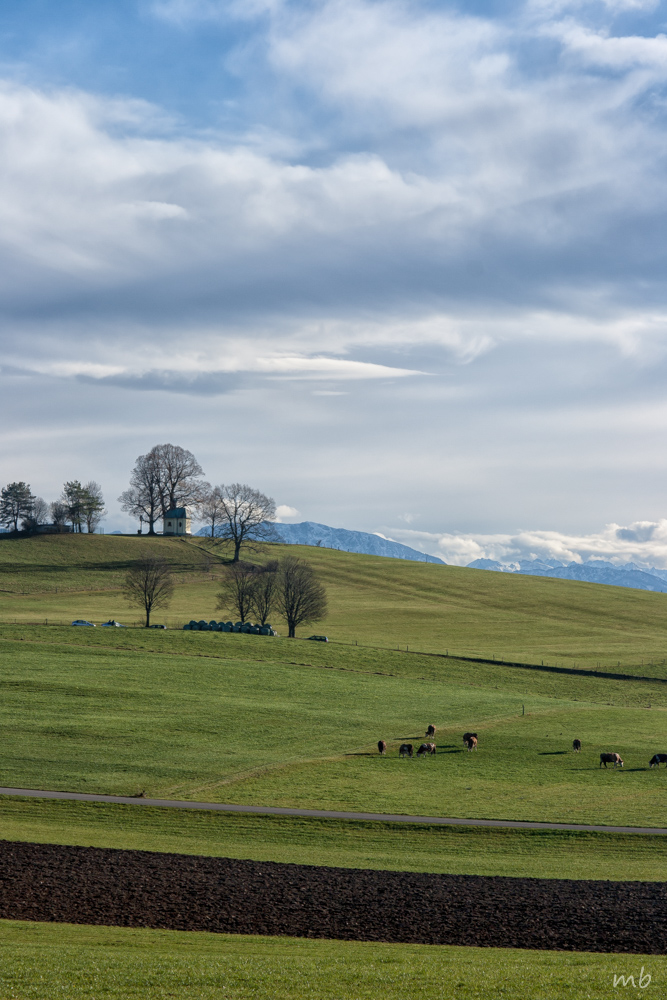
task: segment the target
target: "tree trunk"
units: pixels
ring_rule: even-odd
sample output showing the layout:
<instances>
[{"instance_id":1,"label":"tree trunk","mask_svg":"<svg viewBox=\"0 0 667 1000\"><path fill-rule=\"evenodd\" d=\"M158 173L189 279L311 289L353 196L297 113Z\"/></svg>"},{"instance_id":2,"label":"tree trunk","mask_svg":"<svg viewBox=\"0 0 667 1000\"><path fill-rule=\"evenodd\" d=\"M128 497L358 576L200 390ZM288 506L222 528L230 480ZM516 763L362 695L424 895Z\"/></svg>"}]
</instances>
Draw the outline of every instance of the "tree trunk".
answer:
<instances>
[{"instance_id":1,"label":"tree trunk","mask_svg":"<svg viewBox=\"0 0 667 1000\"><path fill-rule=\"evenodd\" d=\"M150 625L150 609L146 607L146 623L145 627L148 628Z\"/></svg>"},{"instance_id":2,"label":"tree trunk","mask_svg":"<svg viewBox=\"0 0 667 1000\"><path fill-rule=\"evenodd\" d=\"M239 561L241 544L241 539L235 541L235 547L234 556L232 562L235 563Z\"/></svg>"},{"instance_id":3,"label":"tree trunk","mask_svg":"<svg viewBox=\"0 0 667 1000\"><path fill-rule=\"evenodd\" d=\"M295 637L295 628L294 624L288 623L288 637L292 638Z\"/></svg>"}]
</instances>

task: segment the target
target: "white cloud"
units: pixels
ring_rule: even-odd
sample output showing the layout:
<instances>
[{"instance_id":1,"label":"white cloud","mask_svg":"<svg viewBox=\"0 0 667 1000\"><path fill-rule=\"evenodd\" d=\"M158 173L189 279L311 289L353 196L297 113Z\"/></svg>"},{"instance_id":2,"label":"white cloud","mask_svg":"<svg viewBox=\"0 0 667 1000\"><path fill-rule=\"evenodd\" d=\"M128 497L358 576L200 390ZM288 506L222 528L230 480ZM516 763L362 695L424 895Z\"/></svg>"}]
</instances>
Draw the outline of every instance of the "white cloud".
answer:
<instances>
[{"instance_id":1,"label":"white cloud","mask_svg":"<svg viewBox=\"0 0 667 1000\"><path fill-rule=\"evenodd\" d=\"M299 510L291 506L282 504L277 506L276 511L276 519L278 523L289 523L297 520L301 515Z\"/></svg>"},{"instance_id":2,"label":"white cloud","mask_svg":"<svg viewBox=\"0 0 667 1000\"><path fill-rule=\"evenodd\" d=\"M601 532L585 535L574 535L556 531L536 530L494 534L460 534L420 532L408 529L396 529L394 533L400 541L418 547L423 551L439 556L447 563L464 566L477 559L488 558L508 565L524 559L556 559L566 564L572 562L582 563L592 559L602 559L617 564L632 562L667 569L667 518L656 522L638 521L624 527L614 523L605 526Z\"/></svg>"}]
</instances>

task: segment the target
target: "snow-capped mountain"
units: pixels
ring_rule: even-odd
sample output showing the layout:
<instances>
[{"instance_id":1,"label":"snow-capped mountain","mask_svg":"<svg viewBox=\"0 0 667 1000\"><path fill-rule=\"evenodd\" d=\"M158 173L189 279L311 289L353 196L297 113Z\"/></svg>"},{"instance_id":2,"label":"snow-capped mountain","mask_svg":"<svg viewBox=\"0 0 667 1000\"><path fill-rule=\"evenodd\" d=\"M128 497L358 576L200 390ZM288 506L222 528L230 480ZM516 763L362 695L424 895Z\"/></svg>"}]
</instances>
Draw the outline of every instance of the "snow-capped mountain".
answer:
<instances>
[{"instance_id":1,"label":"snow-capped mountain","mask_svg":"<svg viewBox=\"0 0 667 1000\"><path fill-rule=\"evenodd\" d=\"M506 572L606 584L663 593L667 593L667 571L651 567L642 566L632 562L618 565L602 560L592 560L582 563L572 562L566 565L553 559L543 560L524 560L507 564L487 559L477 559L467 567L502 572Z\"/></svg>"},{"instance_id":2,"label":"snow-capped mountain","mask_svg":"<svg viewBox=\"0 0 667 1000\"><path fill-rule=\"evenodd\" d=\"M314 522L307 521L295 524L276 523L272 526L283 543L316 546L350 552L444 565L443 560L377 534L332 527ZM210 535L210 528L203 528L196 534L203 535Z\"/></svg>"}]
</instances>

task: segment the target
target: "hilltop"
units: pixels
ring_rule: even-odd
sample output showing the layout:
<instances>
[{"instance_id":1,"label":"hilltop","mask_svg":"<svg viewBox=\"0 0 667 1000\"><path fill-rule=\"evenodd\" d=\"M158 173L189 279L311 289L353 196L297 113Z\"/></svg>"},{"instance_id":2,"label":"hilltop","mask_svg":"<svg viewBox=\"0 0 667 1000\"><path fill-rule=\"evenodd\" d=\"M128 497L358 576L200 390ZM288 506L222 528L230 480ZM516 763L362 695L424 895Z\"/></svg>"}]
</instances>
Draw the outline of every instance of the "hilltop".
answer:
<instances>
[{"instance_id":1,"label":"hilltop","mask_svg":"<svg viewBox=\"0 0 667 1000\"><path fill-rule=\"evenodd\" d=\"M433 653L454 653L500 660L609 668L648 672L641 664L655 663L650 672L663 671L667 636L667 595L543 577L499 573L341 552L329 549L270 544L249 556L260 562L289 553L304 556L320 574L329 594L329 616L317 629L335 640L389 648L403 647ZM0 541L0 621L70 621L75 617L132 622L138 616L127 607L118 588L130 564L148 549L164 554L173 565L177 583L175 599L163 620L175 628L191 618L216 618L216 594L229 557L226 547L203 537L186 539L140 536L62 535Z\"/></svg>"}]
</instances>

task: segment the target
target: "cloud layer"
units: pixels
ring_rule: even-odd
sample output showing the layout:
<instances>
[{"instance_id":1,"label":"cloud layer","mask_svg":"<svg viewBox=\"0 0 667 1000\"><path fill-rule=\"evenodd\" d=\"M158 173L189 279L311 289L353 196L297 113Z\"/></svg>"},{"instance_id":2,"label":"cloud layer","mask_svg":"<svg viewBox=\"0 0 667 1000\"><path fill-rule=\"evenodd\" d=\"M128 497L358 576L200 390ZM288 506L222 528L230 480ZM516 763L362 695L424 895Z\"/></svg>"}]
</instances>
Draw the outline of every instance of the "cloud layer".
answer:
<instances>
[{"instance_id":1,"label":"cloud layer","mask_svg":"<svg viewBox=\"0 0 667 1000\"><path fill-rule=\"evenodd\" d=\"M103 479L94 445L78 429L100 419L110 488L116 494L135 455L168 436L218 464L232 463L231 479L259 477L247 455L261 456L259 484L308 517L368 529L408 522L435 532L496 531L518 523L554 523L565 532L610 520L660 519L666 484L661 442L667 420L662 388L667 358L665 107L667 44L656 5L639 2L527 2L496 10L394 0L254 0L164 0L127 6L124 35L145 39L120 68L104 48L105 24L94 42L111 79L134 81L133 87L87 86L83 42L63 37L73 79L56 78L36 41L29 56L6 50L0 92L0 341L0 391L21 435L5 443L0 479L39 478L52 490L61 473L39 443L56 425L64 448L91 468L80 477ZM169 73L142 78L140 65L157 37L170 53ZM178 79L184 102L175 108L169 76ZM26 32L38 23L26 0ZM66 31L56 13L50 36Z\"/></svg>"}]
</instances>

